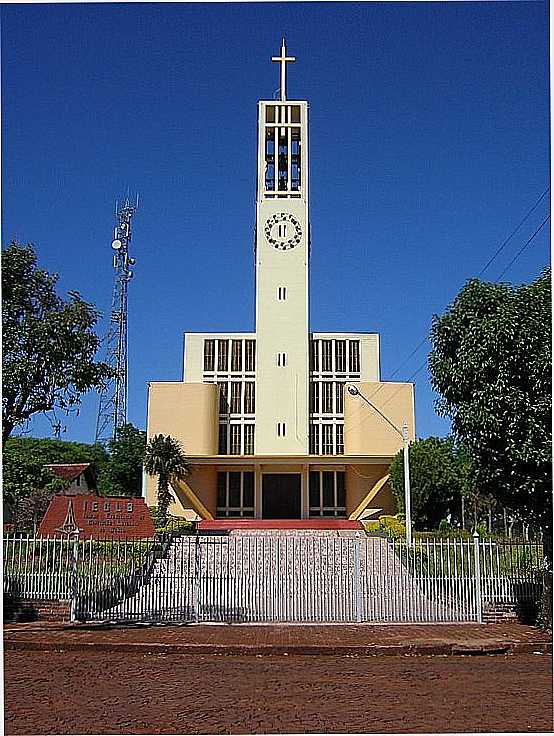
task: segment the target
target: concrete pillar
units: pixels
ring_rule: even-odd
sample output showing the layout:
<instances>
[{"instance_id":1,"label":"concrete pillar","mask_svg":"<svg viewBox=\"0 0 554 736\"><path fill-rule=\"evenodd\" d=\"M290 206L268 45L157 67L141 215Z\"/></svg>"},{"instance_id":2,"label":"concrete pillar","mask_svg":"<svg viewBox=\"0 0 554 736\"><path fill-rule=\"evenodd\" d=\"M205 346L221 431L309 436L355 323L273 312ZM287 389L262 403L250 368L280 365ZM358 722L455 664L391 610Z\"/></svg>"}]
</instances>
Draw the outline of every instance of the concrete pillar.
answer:
<instances>
[{"instance_id":1,"label":"concrete pillar","mask_svg":"<svg viewBox=\"0 0 554 736\"><path fill-rule=\"evenodd\" d=\"M309 464L302 465L301 484L301 519L309 519Z\"/></svg>"},{"instance_id":2,"label":"concrete pillar","mask_svg":"<svg viewBox=\"0 0 554 736\"><path fill-rule=\"evenodd\" d=\"M262 465L255 465L254 478L254 517L258 519L262 519Z\"/></svg>"}]
</instances>

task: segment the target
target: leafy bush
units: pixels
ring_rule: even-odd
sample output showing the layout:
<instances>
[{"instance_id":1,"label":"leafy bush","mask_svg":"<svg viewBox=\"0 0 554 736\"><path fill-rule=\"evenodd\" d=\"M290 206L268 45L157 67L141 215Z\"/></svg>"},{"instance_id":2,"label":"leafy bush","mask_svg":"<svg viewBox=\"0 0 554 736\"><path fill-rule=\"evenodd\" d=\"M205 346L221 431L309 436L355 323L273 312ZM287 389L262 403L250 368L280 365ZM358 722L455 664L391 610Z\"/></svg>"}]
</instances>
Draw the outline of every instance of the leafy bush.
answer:
<instances>
[{"instance_id":1,"label":"leafy bush","mask_svg":"<svg viewBox=\"0 0 554 736\"><path fill-rule=\"evenodd\" d=\"M181 536L193 533L194 529L194 523L180 517L168 515L166 524L162 526L159 522L159 515L157 507L150 507L149 510L153 524L157 533L161 534L166 533L170 533L176 536Z\"/></svg>"},{"instance_id":2,"label":"leafy bush","mask_svg":"<svg viewBox=\"0 0 554 736\"><path fill-rule=\"evenodd\" d=\"M367 521L363 523L366 532L369 533L376 532L381 530L380 522L378 521Z\"/></svg>"},{"instance_id":3,"label":"leafy bush","mask_svg":"<svg viewBox=\"0 0 554 736\"><path fill-rule=\"evenodd\" d=\"M396 516L387 515L379 516L379 521L380 529L386 533L390 538L395 539L406 538L406 528L404 522Z\"/></svg>"}]
</instances>

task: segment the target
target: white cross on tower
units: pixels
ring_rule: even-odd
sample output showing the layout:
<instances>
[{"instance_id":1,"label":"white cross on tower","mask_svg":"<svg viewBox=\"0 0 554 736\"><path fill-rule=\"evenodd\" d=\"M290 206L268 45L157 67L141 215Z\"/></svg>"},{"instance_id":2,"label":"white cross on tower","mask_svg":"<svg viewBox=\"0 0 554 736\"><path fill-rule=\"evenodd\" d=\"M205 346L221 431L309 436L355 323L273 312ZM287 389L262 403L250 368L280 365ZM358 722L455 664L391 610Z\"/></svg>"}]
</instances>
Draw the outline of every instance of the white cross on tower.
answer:
<instances>
[{"instance_id":1,"label":"white cross on tower","mask_svg":"<svg viewBox=\"0 0 554 736\"><path fill-rule=\"evenodd\" d=\"M281 65L281 80L280 89L281 101L286 101L286 62L295 62L296 58L291 56L287 57L286 54L286 42L284 37L282 38L281 55L279 56L273 56L271 60L274 62L279 62Z\"/></svg>"}]
</instances>

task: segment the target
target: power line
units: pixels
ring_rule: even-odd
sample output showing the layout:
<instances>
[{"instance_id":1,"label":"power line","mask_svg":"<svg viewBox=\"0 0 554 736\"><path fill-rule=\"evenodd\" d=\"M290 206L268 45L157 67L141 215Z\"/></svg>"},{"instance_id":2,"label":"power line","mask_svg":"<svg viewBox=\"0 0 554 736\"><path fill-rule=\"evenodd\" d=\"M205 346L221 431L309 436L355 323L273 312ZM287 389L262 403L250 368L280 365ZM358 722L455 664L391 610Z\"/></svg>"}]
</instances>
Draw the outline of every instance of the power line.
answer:
<instances>
[{"instance_id":1,"label":"power line","mask_svg":"<svg viewBox=\"0 0 554 736\"><path fill-rule=\"evenodd\" d=\"M533 206L529 209L513 231L508 236L497 249L486 264L477 275L478 278L484 273L506 246L523 224L534 211L550 190L550 185L545 190L539 197ZM428 340L428 336L425 336L412 351L397 367L390 376L392 379L401 369L423 346ZM551 215L547 217L532 236L499 276L497 280L507 271L544 225ZM380 386L372 395L372 397L377 395L383 386Z\"/></svg>"},{"instance_id":2,"label":"power line","mask_svg":"<svg viewBox=\"0 0 554 736\"><path fill-rule=\"evenodd\" d=\"M497 283L500 279L509 269L515 262L540 231L546 223L550 218L550 213L543 221L518 252L497 278Z\"/></svg>"},{"instance_id":3,"label":"power line","mask_svg":"<svg viewBox=\"0 0 554 736\"><path fill-rule=\"evenodd\" d=\"M548 186L546 190L542 193L536 202L523 218L517 226L503 242L480 272L479 271L478 277L484 273L502 251L529 216L537 207L542 200L550 190L550 186Z\"/></svg>"}]
</instances>

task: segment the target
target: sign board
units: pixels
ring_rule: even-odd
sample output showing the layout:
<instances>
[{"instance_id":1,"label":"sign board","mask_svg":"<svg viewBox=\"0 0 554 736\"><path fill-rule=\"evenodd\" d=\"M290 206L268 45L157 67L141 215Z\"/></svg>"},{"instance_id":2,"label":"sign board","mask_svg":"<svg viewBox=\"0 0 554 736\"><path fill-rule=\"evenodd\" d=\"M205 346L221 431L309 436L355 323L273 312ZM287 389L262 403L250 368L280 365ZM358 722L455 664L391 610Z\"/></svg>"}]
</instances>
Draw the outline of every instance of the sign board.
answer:
<instances>
[{"instance_id":1,"label":"sign board","mask_svg":"<svg viewBox=\"0 0 554 736\"><path fill-rule=\"evenodd\" d=\"M148 508L142 498L124 497L102 497L95 495L64 496L58 495L53 498L37 532L39 536L62 536L61 528L68 516L70 503L72 503L74 520L80 530L80 539L113 537L122 538L149 538L154 536L155 532Z\"/></svg>"}]
</instances>

